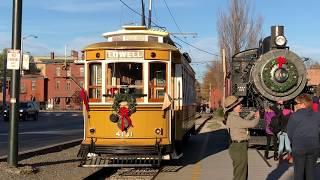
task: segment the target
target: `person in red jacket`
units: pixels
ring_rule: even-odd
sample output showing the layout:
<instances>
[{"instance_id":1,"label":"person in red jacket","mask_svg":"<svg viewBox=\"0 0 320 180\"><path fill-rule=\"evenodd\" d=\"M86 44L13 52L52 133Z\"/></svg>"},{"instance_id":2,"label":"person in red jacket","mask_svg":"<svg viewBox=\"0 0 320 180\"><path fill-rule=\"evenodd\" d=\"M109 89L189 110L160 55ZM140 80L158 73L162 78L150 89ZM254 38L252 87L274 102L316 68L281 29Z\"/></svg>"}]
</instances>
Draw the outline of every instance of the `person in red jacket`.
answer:
<instances>
[{"instance_id":1,"label":"person in red jacket","mask_svg":"<svg viewBox=\"0 0 320 180\"><path fill-rule=\"evenodd\" d=\"M313 96L312 99L312 108L314 112L318 112L319 110L319 97L317 96Z\"/></svg>"}]
</instances>

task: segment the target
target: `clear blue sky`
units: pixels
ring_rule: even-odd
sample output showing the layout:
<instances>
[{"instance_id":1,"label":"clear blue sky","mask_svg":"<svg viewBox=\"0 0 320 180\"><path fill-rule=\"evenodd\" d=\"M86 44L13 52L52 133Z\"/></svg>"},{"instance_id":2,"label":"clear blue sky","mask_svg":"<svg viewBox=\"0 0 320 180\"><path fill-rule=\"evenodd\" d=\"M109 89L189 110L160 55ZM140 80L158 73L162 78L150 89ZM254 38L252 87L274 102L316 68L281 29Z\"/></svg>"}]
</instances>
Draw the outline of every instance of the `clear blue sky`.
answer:
<instances>
[{"instance_id":1,"label":"clear blue sky","mask_svg":"<svg viewBox=\"0 0 320 180\"><path fill-rule=\"evenodd\" d=\"M118 30L122 25L132 23L139 24L141 20L139 16L131 11L118 0L57 0L53 1L41 0L24 0L23 5L23 29L22 31L24 36L32 34L37 35L38 39L29 38L24 41L24 49L34 55L48 55L52 50L58 55L64 55L64 48L67 43L68 50L73 49L80 50L87 44L104 40L101 34L110 31ZM310 57L315 60L320 61L320 38L319 33L320 21L319 0L300 1L284 0L251 0L254 11L256 15L260 15L264 18L263 29L263 35L267 37L270 33L270 26L275 25L285 25L285 33L291 50L295 51L299 55L305 57ZM228 0L166 0L167 3L178 25L182 32L193 32L199 35L194 38L190 36L181 38L190 43L200 48L213 53L218 53L217 42L216 21L219 10L225 10L228 4ZM2 0L0 4L0 49L7 47L11 48L12 12L12 0ZM153 14L153 21L162 26L165 26L169 32L179 32L166 7L163 0L153 0L154 9ZM186 51L190 53L194 62L203 62L217 58L213 56L194 49L191 47L177 40L176 42ZM206 63L193 64L197 74L197 78L201 78L205 71ZM140 0L123 0L131 7L140 12ZM149 0L145 0L146 8Z\"/></svg>"}]
</instances>

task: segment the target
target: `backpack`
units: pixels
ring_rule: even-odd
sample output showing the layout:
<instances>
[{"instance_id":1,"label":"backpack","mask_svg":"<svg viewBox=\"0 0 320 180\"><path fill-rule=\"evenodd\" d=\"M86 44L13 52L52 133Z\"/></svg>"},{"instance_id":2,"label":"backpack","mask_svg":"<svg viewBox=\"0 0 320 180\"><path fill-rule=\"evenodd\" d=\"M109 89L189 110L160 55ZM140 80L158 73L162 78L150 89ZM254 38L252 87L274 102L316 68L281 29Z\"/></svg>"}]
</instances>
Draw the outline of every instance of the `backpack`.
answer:
<instances>
[{"instance_id":1,"label":"backpack","mask_svg":"<svg viewBox=\"0 0 320 180\"><path fill-rule=\"evenodd\" d=\"M269 124L271 131L272 131L274 135L278 134L281 130L282 129L280 123L281 119L280 115L275 115L277 116L273 116L271 119L270 126Z\"/></svg>"}]
</instances>

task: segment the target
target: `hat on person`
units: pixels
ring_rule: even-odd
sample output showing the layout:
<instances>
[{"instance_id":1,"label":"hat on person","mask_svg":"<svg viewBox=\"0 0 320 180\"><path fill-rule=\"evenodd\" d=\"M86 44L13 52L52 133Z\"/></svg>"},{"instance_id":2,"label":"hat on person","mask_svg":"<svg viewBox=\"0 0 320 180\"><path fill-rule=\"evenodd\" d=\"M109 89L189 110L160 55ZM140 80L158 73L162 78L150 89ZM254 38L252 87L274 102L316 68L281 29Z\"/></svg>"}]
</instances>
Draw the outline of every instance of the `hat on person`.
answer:
<instances>
[{"instance_id":1,"label":"hat on person","mask_svg":"<svg viewBox=\"0 0 320 180\"><path fill-rule=\"evenodd\" d=\"M225 100L224 104L225 110L223 111L227 112L228 111L237 105L241 102L243 98L240 98L236 96L228 96Z\"/></svg>"}]
</instances>

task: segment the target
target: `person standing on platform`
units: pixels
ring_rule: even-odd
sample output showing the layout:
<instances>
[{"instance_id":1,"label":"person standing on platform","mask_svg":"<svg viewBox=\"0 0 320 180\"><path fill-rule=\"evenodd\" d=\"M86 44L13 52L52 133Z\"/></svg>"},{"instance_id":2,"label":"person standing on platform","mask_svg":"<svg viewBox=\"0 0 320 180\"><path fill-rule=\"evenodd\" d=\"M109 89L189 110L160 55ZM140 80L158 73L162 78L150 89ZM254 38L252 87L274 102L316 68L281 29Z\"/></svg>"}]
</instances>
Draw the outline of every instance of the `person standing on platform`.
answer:
<instances>
[{"instance_id":1,"label":"person standing on platform","mask_svg":"<svg viewBox=\"0 0 320 180\"><path fill-rule=\"evenodd\" d=\"M284 151L286 151L288 155L287 154L287 159L290 164L292 159L291 154L291 144L287 134L287 127L288 121L293 111L290 109L290 105L287 103L285 103L282 112L279 124L280 128L280 132L277 135L277 136L279 140L278 152L280 160L283 160Z\"/></svg>"},{"instance_id":2,"label":"person standing on platform","mask_svg":"<svg viewBox=\"0 0 320 180\"><path fill-rule=\"evenodd\" d=\"M314 180L316 177L316 162L318 155L320 147L319 138L320 129L319 127L320 123L319 119L320 119L319 113L313 112L312 107L312 99L306 94L302 94L295 98L295 112L291 116L288 122L287 129L288 136L292 144L292 152L294 164L294 180L301 180L305 179L310 180Z\"/></svg>"},{"instance_id":3,"label":"person standing on platform","mask_svg":"<svg viewBox=\"0 0 320 180\"><path fill-rule=\"evenodd\" d=\"M225 113L228 113L226 125L229 130L230 137L231 143L229 147L229 153L233 163L233 180L246 180L248 175L248 147L249 133L248 128L253 128L258 124L260 116L259 111L255 112L251 112L243 119L240 115L241 110L242 112L242 107L241 103L242 99L235 96L228 96L225 100L224 106L225 108Z\"/></svg>"},{"instance_id":4,"label":"person standing on platform","mask_svg":"<svg viewBox=\"0 0 320 180\"><path fill-rule=\"evenodd\" d=\"M269 151L271 143L271 139L273 142L274 157L276 158L278 157L277 152L275 149L277 146L277 136L275 136L270 127L271 119L276 115L274 111L271 109L270 108L271 104L268 104L265 109L264 116L265 130L267 141L267 142L264 156L266 160L267 159L269 158Z\"/></svg>"}]
</instances>

